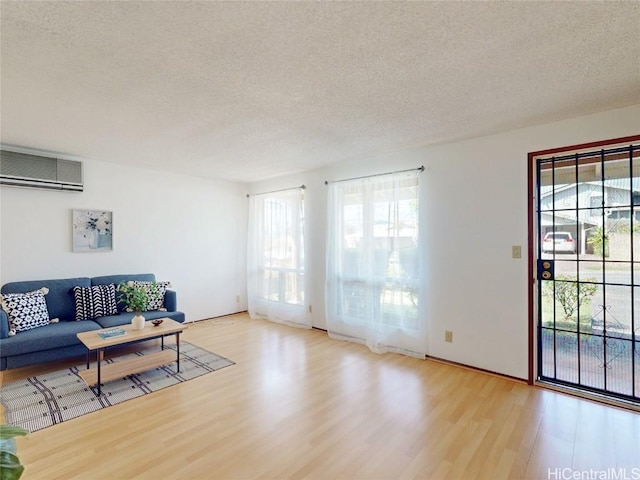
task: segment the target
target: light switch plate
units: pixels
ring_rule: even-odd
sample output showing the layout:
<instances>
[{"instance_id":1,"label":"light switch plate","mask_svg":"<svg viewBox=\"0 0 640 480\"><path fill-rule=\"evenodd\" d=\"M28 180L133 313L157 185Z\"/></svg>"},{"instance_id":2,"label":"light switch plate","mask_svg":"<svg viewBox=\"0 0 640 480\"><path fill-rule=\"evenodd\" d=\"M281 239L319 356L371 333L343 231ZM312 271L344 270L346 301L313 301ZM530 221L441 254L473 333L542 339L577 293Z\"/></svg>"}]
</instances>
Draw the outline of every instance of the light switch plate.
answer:
<instances>
[{"instance_id":1,"label":"light switch plate","mask_svg":"<svg viewBox=\"0 0 640 480\"><path fill-rule=\"evenodd\" d=\"M519 245L515 245L513 246L512 247L512 258L517 259L521 258L521 246Z\"/></svg>"}]
</instances>

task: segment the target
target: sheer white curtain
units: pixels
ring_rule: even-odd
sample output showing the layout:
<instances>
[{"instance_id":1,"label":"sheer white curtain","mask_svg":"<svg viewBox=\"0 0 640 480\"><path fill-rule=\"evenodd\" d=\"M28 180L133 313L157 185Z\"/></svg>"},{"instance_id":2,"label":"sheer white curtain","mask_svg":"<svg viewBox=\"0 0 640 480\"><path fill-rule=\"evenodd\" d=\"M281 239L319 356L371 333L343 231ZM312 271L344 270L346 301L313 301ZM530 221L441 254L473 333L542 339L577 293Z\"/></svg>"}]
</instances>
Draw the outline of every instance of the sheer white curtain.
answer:
<instances>
[{"instance_id":1,"label":"sheer white curtain","mask_svg":"<svg viewBox=\"0 0 640 480\"><path fill-rule=\"evenodd\" d=\"M248 305L249 313L252 318L258 318L310 328L311 319L305 303L304 246L304 190L299 188L250 196L248 235L247 275L248 287Z\"/></svg>"},{"instance_id":2,"label":"sheer white curtain","mask_svg":"<svg viewBox=\"0 0 640 480\"><path fill-rule=\"evenodd\" d=\"M328 184L328 232L326 286L325 293L328 334L335 338L363 343L376 353L395 352L423 358L427 351L427 330L424 317L424 283L421 271L422 258L419 227L419 171L377 176Z\"/></svg>"}]
</instances>

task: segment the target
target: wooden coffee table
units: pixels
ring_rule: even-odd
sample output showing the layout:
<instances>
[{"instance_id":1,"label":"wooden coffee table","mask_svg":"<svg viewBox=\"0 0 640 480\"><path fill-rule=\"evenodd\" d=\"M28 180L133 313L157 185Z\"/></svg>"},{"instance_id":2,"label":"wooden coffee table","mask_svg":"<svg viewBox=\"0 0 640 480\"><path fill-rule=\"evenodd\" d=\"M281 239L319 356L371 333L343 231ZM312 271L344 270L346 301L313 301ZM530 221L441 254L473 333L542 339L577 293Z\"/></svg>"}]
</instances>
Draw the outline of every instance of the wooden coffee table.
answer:
<instances>
[{"instance_id":1,"label":"wooden coffee table","mask_svg":"<svg viewBox=\"0 0 640 480\"><path fill-rule=\"evenodd\" d=\"M180 365L180 334L188 327L169 318L164 318L162 323L158 326L153 326L150 321L146 322L145 328L141 330L133 330L131 323L113 328L122 328L127 334L108 338L102 338L97 334L111 329L105 329L78 333L77 338L87 347L87 370L79 372L79 375L88 386L97 385L97 396L101 396L101 383L116 379L172 363L173 361L177 362L176 369L179 373ZM161 350L128 360L121 361L101 366L101 358L106 348L157 338L162 338ZM175 335L176 339L176 355L170 350L164 350L164 336ZM96 351L97 365L93 368L89 368L91 351Z\"/></svg>"}]
</instances>

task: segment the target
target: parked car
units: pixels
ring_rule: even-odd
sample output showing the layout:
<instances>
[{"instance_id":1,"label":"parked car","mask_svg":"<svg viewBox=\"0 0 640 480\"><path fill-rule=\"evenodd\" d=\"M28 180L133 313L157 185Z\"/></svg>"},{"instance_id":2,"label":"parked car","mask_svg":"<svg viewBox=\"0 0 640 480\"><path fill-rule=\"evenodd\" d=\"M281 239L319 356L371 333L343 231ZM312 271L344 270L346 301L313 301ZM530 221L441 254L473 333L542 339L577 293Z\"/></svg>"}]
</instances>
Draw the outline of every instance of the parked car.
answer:
<instances>
[{"instance_id":1,"label":"parked car","mask_svg":"<svg viewBox=\"0 0 640 480\"><path fill-rule=\"evenodd\" d=\"M549 232L544 237L542 247L542 251L546 253L552 252L561 253L576 253L576 245L570 232Z\"/></svg>"}]
</instances>

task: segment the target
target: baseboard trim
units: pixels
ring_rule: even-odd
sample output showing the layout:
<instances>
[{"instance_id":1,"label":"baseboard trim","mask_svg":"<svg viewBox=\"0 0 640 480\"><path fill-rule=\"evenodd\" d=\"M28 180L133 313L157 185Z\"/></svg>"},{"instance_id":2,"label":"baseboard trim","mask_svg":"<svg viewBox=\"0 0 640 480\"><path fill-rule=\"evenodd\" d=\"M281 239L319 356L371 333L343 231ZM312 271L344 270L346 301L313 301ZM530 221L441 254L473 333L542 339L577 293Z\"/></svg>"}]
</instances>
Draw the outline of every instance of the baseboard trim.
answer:
<instances>
[{"instance_id":1,"label":"baseboard trim","mask_svg":"<svg viewBox=\"0 0 640 480\"><path fill-rule=\"evenodd\" d=\"M437 357L427 355L425 360L428 360L453 366L497 377L513 381L522 384L528 385L528 381L525 379L485 369L478 367L472 366L449 360L444 359Z\"/></svg>"},{"instance_id":2,"label":"baseboard trim","mask_svg":"<svg viewBox=\"0 0 640 480\"><path fill-rule=\"evenodd\" d=\"M426 355L425 359L469 370L490 375L506 379L520 383L529 384L527 380L520 378L476 367L471 366L464 364L448 360L433 356ZM326 333L328 333L326 329L319 328L315 326L311 329Z\"/></svg>"},{"instance_id":3,"label":"baseboard trim","mask_svg":"<svg viewBox=\"0 0 640 480\"><path fill-rule=\"evenodd\" d=\"M222 318L236 315L244 313L249 313L247 312L249 311L245 310L244 311L240 311L226 314L214 317L209 317L195 320L185 321L185 323L195 323L203 321L219 319Z\"/></svg>"}]
</instances>

